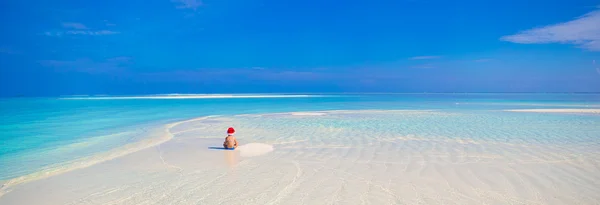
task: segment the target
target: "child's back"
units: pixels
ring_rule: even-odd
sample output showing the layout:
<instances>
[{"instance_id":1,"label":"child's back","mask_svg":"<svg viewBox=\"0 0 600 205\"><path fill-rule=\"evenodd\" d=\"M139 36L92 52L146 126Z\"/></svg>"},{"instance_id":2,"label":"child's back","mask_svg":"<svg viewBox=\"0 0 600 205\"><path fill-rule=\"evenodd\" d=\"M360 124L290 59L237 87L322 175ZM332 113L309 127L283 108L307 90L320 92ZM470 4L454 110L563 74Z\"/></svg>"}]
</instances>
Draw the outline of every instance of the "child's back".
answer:
<instances>
[{"instance_id":1,"label":"child's back","mask_svg":"<svg viewBox=\"0 0 600 205\"><path fill-rule=\"evenodd\" d=\"M225 138L225 142L223 144L224 148L229 149L233 148L237 148L238 144L237 140L236 139L233 135L235 131L231 126L227 131L228 136Z\"/></svg>"}]
</instances>

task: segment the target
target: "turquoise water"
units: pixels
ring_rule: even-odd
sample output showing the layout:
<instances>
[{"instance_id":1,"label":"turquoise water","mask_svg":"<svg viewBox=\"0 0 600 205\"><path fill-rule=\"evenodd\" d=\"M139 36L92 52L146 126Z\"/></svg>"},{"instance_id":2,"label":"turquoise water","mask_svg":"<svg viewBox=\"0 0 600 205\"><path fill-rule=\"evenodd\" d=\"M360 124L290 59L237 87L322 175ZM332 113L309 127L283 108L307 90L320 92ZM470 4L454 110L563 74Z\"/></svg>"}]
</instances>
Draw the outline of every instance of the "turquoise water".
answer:
<instances>
[{"instance_id":1,"label":"turquoise water","mask_svg":"<svg viewBox=\"0 0 600 205\"><path fill-rule=\"evenodd\" d=\"M600 118L596 115L576 114L578 115L501 112L505 109L560 108L600 108L600 94L368 94L355 94L353 95L331 95L288 98L228 98L206 99L140 99L106 98L102 99L36 98L18 98L0 99L0 113L2 117L0 124L0 180L5 180L40 171L52 165L69 161L103 152L147 137L150 130L166 123L208 115L227 115L303 111L380 109L440 110L451 113L468 113L462 117L447 118L441 117L423 120L416 119L394 122L399 126L390 130L394 132L413 134L410 130L428 130L422 127L432 127L428 132L419 134L426 135L465 136L495 139L500 139L526 135L528 139L545 143L572 141L577 142L597 142L600 135ZM526 133L528 126L548 126L547 132ZM346 121L331 121L334 126L356 126L356 122L345 125Z\"/></svg>"}]
</instances>

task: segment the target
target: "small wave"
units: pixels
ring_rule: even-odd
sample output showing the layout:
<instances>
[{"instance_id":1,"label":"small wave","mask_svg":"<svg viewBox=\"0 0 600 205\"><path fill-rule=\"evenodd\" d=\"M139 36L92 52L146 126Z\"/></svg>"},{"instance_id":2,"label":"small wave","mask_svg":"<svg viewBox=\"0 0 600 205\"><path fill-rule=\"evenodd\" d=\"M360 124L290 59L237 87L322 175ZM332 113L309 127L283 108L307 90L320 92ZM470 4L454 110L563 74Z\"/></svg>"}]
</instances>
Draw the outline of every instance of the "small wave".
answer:
<instances>
[{"instance_id":1,"label":"small wave","mask_svg":"<svg viewBox=\"0 0 600 205\"><path fill-rule=\"evenodd\" d=\"M164 95L157 95L135 96L113 96L97 97L99 96L91 97L64 97L58 99L71 100L116 100L139 99L216 99L239 98L298 98L321 97L327 97L323 95L249 95L227 94L166 94Z\"/></svg>"}]
</instances>

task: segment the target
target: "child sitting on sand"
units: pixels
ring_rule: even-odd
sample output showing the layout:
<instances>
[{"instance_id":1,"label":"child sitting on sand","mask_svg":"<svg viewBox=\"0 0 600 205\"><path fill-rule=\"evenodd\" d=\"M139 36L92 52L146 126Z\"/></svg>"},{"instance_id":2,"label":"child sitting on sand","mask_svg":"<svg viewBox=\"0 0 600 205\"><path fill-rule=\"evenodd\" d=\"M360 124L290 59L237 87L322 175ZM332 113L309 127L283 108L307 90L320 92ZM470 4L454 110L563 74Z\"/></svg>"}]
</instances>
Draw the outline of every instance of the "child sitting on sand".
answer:
<instances>
[{"instance_id":1,"label":"child sitting on sand","mask_svg":"<svg viewBox=\"0 0 600 205\"><path fill-rule=\"evenodd\" d=\"M235 131L233 127L229 127L227 131L228 136L225 138L225 142L223 144L224 148L227 149L234 149L238 147L238 142L234 136Z\"/></svg>"}]
</instances>

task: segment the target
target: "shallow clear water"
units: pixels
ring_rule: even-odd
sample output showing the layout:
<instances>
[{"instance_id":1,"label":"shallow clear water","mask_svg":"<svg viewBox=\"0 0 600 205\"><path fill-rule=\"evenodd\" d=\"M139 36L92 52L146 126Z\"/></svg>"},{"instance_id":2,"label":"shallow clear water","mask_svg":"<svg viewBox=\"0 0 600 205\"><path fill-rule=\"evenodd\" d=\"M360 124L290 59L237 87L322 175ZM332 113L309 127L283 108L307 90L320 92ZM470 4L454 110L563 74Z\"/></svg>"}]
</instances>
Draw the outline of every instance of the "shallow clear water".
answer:
<instances>
[{"instance_id":1,"label":"shallow clear water","mask_svg":"<svg viewBox=\"0 0 600 205\"><path fill-rule=\"evenodd\" d=\"M0 181L43 170L49 166L104 152L145 138L149 131L165 123L207 115L228 115L327 110L391 109L436 110L436 115L416 115L406 114L405 118L382 118L366 119L359 116L343 120L325 118L318 122L292 120L288 121L279 119L275 122L269 122L269 117L261 118L265 124L277 124L279 129L301 126L321 126L351 130L361 130L360 133L371 130L407 135L416 135L435 138L468 138L509 142L550 143L598 143L600 134L600 118L596 115L578 114L574 115L527 113L509 113L500 111L506 109L554 108L600 108L600 95L596 94L393 94L381 94L377 95L333 95L313 97L287 98L233 98L211 99L90 99L28 98L0 99L0 113L2 117L0 124ZM350 138L342 142L352 142ZM365 119L370 123L363 123Z\"/></svg>"}]
</instances>

